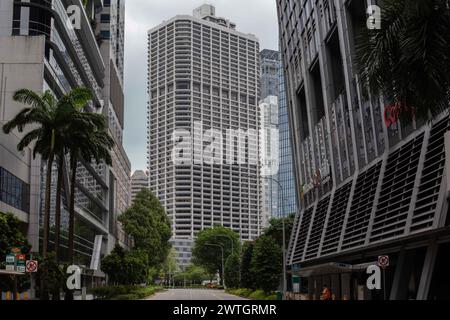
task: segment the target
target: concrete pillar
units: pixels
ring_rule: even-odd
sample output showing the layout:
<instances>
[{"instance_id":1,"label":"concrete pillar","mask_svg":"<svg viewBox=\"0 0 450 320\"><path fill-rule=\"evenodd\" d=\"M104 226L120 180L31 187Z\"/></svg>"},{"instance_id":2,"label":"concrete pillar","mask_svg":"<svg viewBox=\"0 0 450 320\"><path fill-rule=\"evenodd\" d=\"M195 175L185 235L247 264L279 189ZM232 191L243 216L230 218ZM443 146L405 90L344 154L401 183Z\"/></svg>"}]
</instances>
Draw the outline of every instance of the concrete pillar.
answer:
<instances>
[{"instance_id":1,"label":"concrete pillar","mask_svg":"<svg viewBox=\"0 0 450 320\"><path fill-rule=\"evenodd\" d=\"M415 250L411 250L407 251L403 249L400 252L395 270L392 286L389 297L389 300L406 300L408 293L408 284L411 274L412 267L414 262Z\"/></svg>"},{"instance_id":2,"label":"concrete pillar","mask_svg":"<svg viewBox=\"0 0 450 320\"><path fill-rule=\"evenodd\" d=\"M426 253L419 285L417 296L416 300L427 300L432 278L434 272L434 268L438 252L439 245L435 241L428 246Z\"/></svg>"},{"instance_id":3,"label":"concrete pillar","mask_svg":"<svg viewBox=\"0 0 450 320\"><path fill-rule=\"evenodd\" d=\"M333 300L341 300L341 294L340 275L338 274L334 274L332 275L331 276L331 287L332 296Z\"/></svg>"},{"instance_id":4,"label":"concrete pillar","mask_svg":"<svg viewBox=\"0 0 450 320\"><path fill-rule=\"evenodd\" d=\"M351 294L351 273L344 273L340 275L341 281L341 294L342 300L350 300L352 299Z\"/></svg>"},{"instance_id":5,"label":"concrete pillar","mask_svg":"<svg viewBox=\"0 0 450 320\"><path fill-rule=\"evenodd\" d=\"M320 300L320 297L322 293L322 287L323 285L322 276L316 276L315 279L315 288L313 300Z\"/></svg>"},{"instance_id":6,"label":"concrete pillar","mask_svg":"<svg viewBox=\"0 0 450 320\"><path fill-rule=\"evenodd\" d=\"M315 281L313 277L309 277L308 280L308 298L309 300L313 300L315 289Z\"/></svg>"}]
</instances>

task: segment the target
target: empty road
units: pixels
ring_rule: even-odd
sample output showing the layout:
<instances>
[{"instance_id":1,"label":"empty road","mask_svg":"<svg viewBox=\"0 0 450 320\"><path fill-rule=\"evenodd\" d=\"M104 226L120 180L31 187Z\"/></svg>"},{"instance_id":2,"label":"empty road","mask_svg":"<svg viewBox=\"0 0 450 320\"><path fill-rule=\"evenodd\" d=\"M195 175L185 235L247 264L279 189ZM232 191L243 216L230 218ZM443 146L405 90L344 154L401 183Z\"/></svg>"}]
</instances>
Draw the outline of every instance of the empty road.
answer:
<instances>
[{"instance_id":1,"label":"empty road","mask_svg":"<svg viewBox=\"0 0 450 320\"><path fill-rule=\"evenodd\" d=\"M218 290L196 289L170 289L165 291L159 292L145 300L247 300L247 299L225 293L225 290Z\"/></svg>"}]
</instances>

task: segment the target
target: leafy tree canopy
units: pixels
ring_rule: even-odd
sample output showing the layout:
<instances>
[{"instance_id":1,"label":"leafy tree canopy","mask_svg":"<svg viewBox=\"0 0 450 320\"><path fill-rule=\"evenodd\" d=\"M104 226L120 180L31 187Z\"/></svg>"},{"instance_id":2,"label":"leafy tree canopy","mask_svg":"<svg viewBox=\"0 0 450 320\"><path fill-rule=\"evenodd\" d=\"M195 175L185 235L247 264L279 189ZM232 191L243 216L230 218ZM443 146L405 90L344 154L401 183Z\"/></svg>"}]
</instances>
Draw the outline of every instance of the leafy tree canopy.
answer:
<instances>
[{"instance_id":1,"label":"leafy tree canopy","mask_svg":"<svg viewBox=\"0 0 450 320\"><path fill-rule=\"evenodd\" d=\"M251 264L251 272L254 274L256 287L262 289L265 293L269 293L276 289L279 285L282 268L282 252L275 240L270 237L263 235L256 240L254 246Z\"/></svg>"},{"instance_id":2,"label":"leafy tree canopy","mask_svg":"<svg viewBox=\"0 0 450 320\"><path fill-rule=\"evenodd\" d=\"M222 257L221 248L217 246L212 246L209 244L222 245L224 252L224 259L225 261L232 251L231 244L232 242L235 252L239 252L240 243L238 234L231 229L220 226L215 226L215 227L203 230L198 233L192 252L193 260L194 263L205 268L207 272L213 274L217 272L222 273ZM231 243L230 237L232 241Z\"/></svg>"},{"instance_id":3,"label":"leafy tree canopy","mask_svg":"<svg viewBox=\"0 0 450 320\"><path fill-rule=\"evenodd\" d=\"M236 251L228 257L225 264L225 283L228 288L238 288L239 286L239 280L240 262L239 255Z\"/></svg>"},{"instance_id":4,"label":"leafy tree canopy","mask_svg":"<svg viewBox=\"0 0 450 320\"><path fill-rule=\"evenodd\" d=\"M171 247L169 241L171 237L171 231L170 222L168 217L158 198L148 189L142 189L137 195L131 207L120 216L119 220L122 224L125 232L133 237L135 246L134 248L148 252L149 266L160 267L164 261Z\"/></svg>"},{"instance_id":5,"label":"leafy tree canopy","mask_svg":"<svg viewBox=\"0 0 450 320\"><path fill-rule=\"evenodd\" d=\"M285 226L285 247L287 248L292 231L295 215L289 215L288 217L282 218L272 218L269 222L270 225L264 230L264 234L274 239L279 246L282 247L283 231L283 219Z\"/></svg>"}]
</instances>

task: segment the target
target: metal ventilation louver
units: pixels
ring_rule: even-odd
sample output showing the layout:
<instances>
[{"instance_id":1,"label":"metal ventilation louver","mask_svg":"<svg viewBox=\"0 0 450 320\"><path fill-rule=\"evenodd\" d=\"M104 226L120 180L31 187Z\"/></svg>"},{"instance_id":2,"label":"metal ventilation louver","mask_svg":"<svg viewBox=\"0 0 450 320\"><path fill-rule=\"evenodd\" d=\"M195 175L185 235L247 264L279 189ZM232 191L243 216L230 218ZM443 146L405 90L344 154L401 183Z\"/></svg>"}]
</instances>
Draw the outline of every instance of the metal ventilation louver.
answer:
<instances>
[{"instance_id":1,"label":"metal ventilation louver","mask_svg":"<svg viewBox=\"0 0 450 320\"><path fill-rule=\"evenodd\" d=\"M448 120L446 117L445 119L437 123L432 127L424 163L419 190L410 228L410 232L420 231L432 227L433 221L435 216L442 179L445 162L444 141L444 133L449 129Z\"/></svg>"},{"instance_id":2,"label":"metal ventilation louver","mask_svg":"<svg viewBox=\"0 0 450 320\"><path fill-rule=\"evenodd\" d=\"M297 241L295 247L295 249L293 255L293 263L297 263L301 261L302 261L304 250L305 249L308 232L310 225L312 216L314 209L314 207L309 207L311 208L306 209L303 214L301 220L298 233Z\"/></svg>"},{"instance_id":3,"label":"metal ventilation louver","mask_svg":"<svg viewBox=\"0 0 450 320\"><path fill-rule=\"evenodd\" d=\"M409 209L421 151L424 138L424 133L420 135L389 155L381 188L380 195L372 229L370 241L372 242L384 240L405 234L404 233Z\"/></svg>"},{"instance_id":4,"label":"metal ventilation louver","mask_svg":"<svg viewBox=\"0 0 450 320\"><path fill-rule=\"evenodd\" d=\"M356 247L364 244L366 237L376 191L380 173L382 161L379 162L367 170L359 174L356 184L352 202L350 210L345 228L345 232L342 246L342 250Z\"/></svg>"},{"instance_id":5,"label":"metal ventilation louver","mask_svg":"<svg viewBox=\"0 0 450 320\"><path fill-rule=\"evenodd\" d=\"M300 213L295 216L295 217L290 238L287 255L288 259L292 256L296 242L298 233L298 230L301 218L301 214Z\"/></svg>"},{"instance_id":6,"label":"metal ventilation louver","mask_svg":"<svg viewBox=\"0 0 450 320\"><path fill-rule=\"evenodd\" d=\"M327 213L330 200L330 196L323 199L318 203L314 217L314 220L311 229L310 235L306 252L305 256L305 260L316 257L318 253L321 238Z\"/></svg>"},{"instance_id":7,"label":"metal ventilation louver","mask_svg":"<svg viewBox=\"0 0 450 320\"><path fill-rule=\"evenodd\" d=\"M335 192L330 213L328 220L321 252L321 255L324 255L336 252L338 249L340 237L342 232L342 228L351 190L352 182L349 182Z\"/></svg>"}]
</instances>

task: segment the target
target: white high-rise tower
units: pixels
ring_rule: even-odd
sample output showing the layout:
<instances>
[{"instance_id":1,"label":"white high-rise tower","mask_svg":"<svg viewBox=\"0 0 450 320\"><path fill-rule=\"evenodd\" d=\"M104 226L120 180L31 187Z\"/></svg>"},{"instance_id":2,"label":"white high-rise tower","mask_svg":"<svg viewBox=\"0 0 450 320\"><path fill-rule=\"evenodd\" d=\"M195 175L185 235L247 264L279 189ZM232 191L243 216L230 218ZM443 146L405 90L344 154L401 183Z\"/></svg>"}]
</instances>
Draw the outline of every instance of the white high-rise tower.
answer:
<instances>
[{"instance_id":1,"label":"white high-rise tower","mask_svg":"<svg viewBox=\"0 0 450 320\"><path fill-rule=\"evenodd\" d=\"M206 5L194 10L194 16L182 15L174 17L149 31L148 35L149 47L148 73L149 101L149 129L148 142L150 188L159 198L166 209L172 221L173 243L178 253L178 265L187 266L191 259L190 249L197 233L202 229L220 225L231 228L240 234L242 241L256 238L261 232L260 199L260 183L259 162L240 161L233 155L231 164L226 155L231 152L244 154L247 159L259 155L257 139L233 139L232 144L226 142L227 132L242 132L241 138L248 132L258 132L259 52L259 41L252 35L244 34L235 30L235 25L228 20L215 16L214 7ZM180 164L173 162L174 140L176 144L182 141L189 147L183 155L191 160ZM214 163L208 162L208 146L212 143L217 149L213 155ZM181 138L172 134L182 130L190 136ZM204 141L199 144L192 141Z\"/></svg>"}]
</instances>

